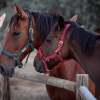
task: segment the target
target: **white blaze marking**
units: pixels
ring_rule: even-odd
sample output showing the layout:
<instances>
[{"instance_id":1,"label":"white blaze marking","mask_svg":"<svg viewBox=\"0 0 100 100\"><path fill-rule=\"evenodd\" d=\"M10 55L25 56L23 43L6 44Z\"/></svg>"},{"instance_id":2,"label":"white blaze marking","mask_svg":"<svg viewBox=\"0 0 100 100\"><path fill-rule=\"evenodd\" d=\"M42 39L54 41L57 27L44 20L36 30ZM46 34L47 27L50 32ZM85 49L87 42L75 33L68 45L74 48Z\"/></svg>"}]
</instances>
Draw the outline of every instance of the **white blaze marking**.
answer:
<instances>
[{"instance_id":1,"label":"white blaze marking","mask_svg":"<svg viewBox=\"0 0 100 100\"><path fill-rule=\"evenodd\" d=\"M8 29L8 33L10 30L10 26Z\"/></svg>"}]
</instances>

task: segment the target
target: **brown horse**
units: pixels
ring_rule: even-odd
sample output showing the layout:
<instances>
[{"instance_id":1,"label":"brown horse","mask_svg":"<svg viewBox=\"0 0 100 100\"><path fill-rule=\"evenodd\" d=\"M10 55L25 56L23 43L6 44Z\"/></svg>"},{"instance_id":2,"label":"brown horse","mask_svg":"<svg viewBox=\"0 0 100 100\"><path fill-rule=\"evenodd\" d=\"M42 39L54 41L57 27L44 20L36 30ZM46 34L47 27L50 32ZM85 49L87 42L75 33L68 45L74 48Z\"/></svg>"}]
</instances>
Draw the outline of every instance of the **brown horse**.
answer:
<instances>
[{"instance_id":1,"label":"brown horse","mask_svg":"<svg viewBox=\"0 0 100 100\"><path fill-rule=\"evenodd\" d=\"M92 32L81 27L75 22L73 21L75 20L71 21L69 20L65 21L63 17L61 16L58 21L58 22L53 28L50 34L47 38L43 45L42 46L39 50L39 52L36 57L34 61L35 63L35 68L39 67L37 68L39 69L38 71L44 72L45 67L44 63L46 61L46 59L51 57L52 56L52 59L47 59L50 61L46 62L46 63L49 69L51 69L52 66L56 66L60 61L59 57L57 56L53 57L52 55L53 55L57 53L62 59L68 59L66 60L72 59L77 60L75 61L79 62L82 67L89 75L92 80L96 85L99 89L100 90L100 56L100 52L99 54L100 48L100 43L99 45L100 39L100 35L94 32ZM62 47L59 43L59 42L62 38ZM67 70L70 71L70 69ZM39 68L42 67L41 69ZM60 53L59 51L60 49ZM44 60L44 62L42 61ZM43 56L45 57L42 57Z\"/></svg>"},{"instance_id":2,"label":"brown horse","mask_svg":"<svg viewBox=\"0 0 100 100\"><path fill-rule=\"evenodd\" d=\"M11 99L10 96L10 83L9 78L5 77L2 76L1 81L1 94L0 92L1 99L6 99L10 100ZM6 16L6 13L4 13L0 18L0 29L2 27L4 20Z\"/></svg>"},{"instance_id":3,"label":"brown horse","mask_svg":"<svg viewBox=\"0 0 100 100\"><path fill-rule=\"evenodd\" d=\"M3 49L4 50L12 54L18 54L25 46L28 42L29 36L29 22L28 15L21 9L17 6L16 5L17 11L17 13L16 14L12 16L11 20L10 20L7 32L5 42ZM54 24L57 22L59 15L53 16L47 14L36 12L31 12L27 11L31 14L32 18L34 32L33 35L34 41L32 42L34 46L34 48L38 48L39 46L43 44L43 43L50 31ZM2 70L2 74L6 76L12 76L14 74L13 70L17 64L15 60L7 55L1 53L0 58L0 66ZM75 96L72 95L74 94L69 91L63 89L57 88L50 86L47 86L47 90L51 99L52 100L57 100L61 99L62 100L69 99L71 100L73 96L73 99L75 99ZM71 79L73 76L74 75L64 76L63 68L62 70L60 67L58 71L57 69L57 73L53 74L51 72L52 76L59 77L64 78L62 79L66 79L73 80ZM22 61L28 53L32 51L30 47L19 57L20 62L21 61ZM71 61L74 63L72 64L70 62L70 65L76 66L77 65L75 61ZM83 70L81 69L80 68L79 72L75 71L78 73L80 73L80 70ZM67 69L66 71L65 69L65 73L68 73ZM62 74L58 74L62 72L61 71L63 72ZM72 73L73 73L74 69L73 69ZM67 66L65 65L64 65L62 66ZM73 79L74 81L75 79L75 78ZM75 70L77 70L76 68ZM55 88L55 91L54 89ZM53 92L52 90L53 89Z\"/></svg>"}]
</instances>

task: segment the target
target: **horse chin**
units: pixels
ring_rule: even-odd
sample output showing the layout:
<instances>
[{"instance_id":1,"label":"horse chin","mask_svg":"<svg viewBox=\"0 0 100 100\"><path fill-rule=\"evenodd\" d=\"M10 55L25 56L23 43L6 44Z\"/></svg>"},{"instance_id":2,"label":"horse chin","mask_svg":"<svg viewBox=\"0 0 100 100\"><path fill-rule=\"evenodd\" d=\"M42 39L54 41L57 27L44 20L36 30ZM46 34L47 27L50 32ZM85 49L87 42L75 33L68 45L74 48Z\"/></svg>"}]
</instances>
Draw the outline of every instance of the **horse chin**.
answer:
<instances>
[{"instance_id":1,"label":"horse chin","mask_svg":"<svg viewBox=\"0 0 100 100\"><path fill-rule=\"evenodd\" d=\"M46 70L44 66L43 62L37 62L39 63L34 62L34 66L36 71L40 73L46 73Z\"/></svg>"},{"instance_id":2,"label":"horse chin","mask_svg":"<svg viewBox=\"0 0 100 100\"><path fill-rule=\"evenodd\" d=\"M35 70L40 73L46 73L46 69L42 66L38 67L35 67Z\"/></svg>"},{"instance_id":3,"label":"horse chin","mask_svg":"<svg viewBox=\"0 0 100 100\"><path fill-rule=\"evenodd\" d=\"M41 68L37 71L40 73L46 73L46 72L45 68Z\"/></svg>"},{"instance_id":4,"label":"horse chin","mask_svg":"<svg viewBox=\"0 0 100 100\"><path fill-rule=\"evenodd\" d=\"M5 77L13 77L13 76L15 72L14 70L12 73L2 73L1 71L1 75Z\"/></svg>"},{"instance_id":5,"label":"horse chin","mask_svg":"<svg viewBox=\"0 0 100 100\"><path fill-rule=\"evenodd\" d=\"M7 77L13 77L14 73L12 74L7 74L1 73L2 76Z\"/></svg>"},{"instance_id":6,"label":"horse chin","mask_svg":"<svg viewBox=\"0 0 100 100\"><path fill-rule=\"evenodd\" d=\"M0 72L2 76L7 77L13 77L13 76L15 72L15 67L11 66L7 68L8 67L2 66L4 67L0 66Z\"/></svg>"}]
</instances>

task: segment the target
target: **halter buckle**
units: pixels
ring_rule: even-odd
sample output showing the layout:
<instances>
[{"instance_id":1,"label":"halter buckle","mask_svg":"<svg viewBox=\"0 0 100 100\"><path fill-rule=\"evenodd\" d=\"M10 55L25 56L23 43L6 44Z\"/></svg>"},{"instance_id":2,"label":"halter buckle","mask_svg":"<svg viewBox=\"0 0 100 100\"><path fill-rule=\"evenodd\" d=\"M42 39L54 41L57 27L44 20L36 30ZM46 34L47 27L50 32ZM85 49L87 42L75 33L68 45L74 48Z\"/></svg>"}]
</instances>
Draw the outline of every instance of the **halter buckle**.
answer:
<instances>
[{"instance_id":1,"label":"halter buckle","mask_svg":"<svg viewBox=\"0 0 100 100\"><path fill-rule=\"evenodd\" d=\"M58 45L60 47L62 47L63 43L63 41L60 41Z\"/></svg>"},{"instance_id":2,"label":"halter buckle","mask_svg":"<svg viewBox=\"0 0 100 100\"><path fill-rule=\"evenodd\" d=\"M60 41L58 45L60 47L62 47L63 43L63 41Z\"/></svg>"},{"instance_id":3,"label":"halter buckle","mask_svg":"<svg viewBox=\"0 0 100 100\"><path fill-rule=\"evenodd\" d=\"M48 71L50 70L46 69L47 72L50 72Z\"/></svg>"}]
</instances>

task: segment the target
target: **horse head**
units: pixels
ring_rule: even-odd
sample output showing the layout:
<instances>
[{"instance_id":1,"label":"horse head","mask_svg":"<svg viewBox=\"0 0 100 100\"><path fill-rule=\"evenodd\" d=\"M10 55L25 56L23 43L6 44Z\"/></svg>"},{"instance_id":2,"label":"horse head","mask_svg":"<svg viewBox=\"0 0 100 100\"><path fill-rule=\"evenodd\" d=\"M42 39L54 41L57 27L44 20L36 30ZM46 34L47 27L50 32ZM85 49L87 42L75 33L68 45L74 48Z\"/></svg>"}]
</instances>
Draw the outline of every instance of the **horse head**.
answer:
<instances>
[{"instance_id":1,"label":"horse head","mask_svg":"<svg viewBox=\"0 0 100 100\"><path fill-rule=\"evenodd\" d=\"M67 21L65 20L64 19L62 16L60 16L58 22L59 23L56 23L52 29L52 30L48 36L47 37L45 41L41 47L40 48L38 53L36 57L35 56L34 65L36 70L41 73L45 73L47 71L51 71L56 70L52 68L52 66L56 66L60 61L65 61L62 59L66 59L70 58L71 54L70 56L71 53L70 52L69 37L71 33L71 31L68 31L68 30L70 26L68 23L68 19ZM78 17L78 15L73 16L70 20L71 21L76 22Z\"/></svg>"},{"instance_id":2,"label":"horse head","mask_svg":"<svg viewBox=\"0 0 100 100\"><path fill-rule=\"evenodd\" d=\"M1 74L5 76L12 76L14 73L14 69L17 65L21 68L23 64L21 62L26 56L28 54L35 48L37 49L40 45L42 45L45 39L49 33L53 25L57 22L58 18L59 15L50 15L45 13L37 12L31 12L28 10L23 10L16 5L15 4L15 8L13 8L14 12L12 13L14 14L11 18L9 23L7 27L5 42L3 47L0 51L1 52L0 59L0 68L2 69Z\"/></svg>"},{"instance_id":3,"label":"horse head","mask_svg":"<svg viewBox=\"0 0 100 100\"><path fill-rule=\"evenodd\" d=\"M26 55L32 51L32 49L30 45L31 44L32 46L33 42L34 41L28 39L32 37L29 37L30 32L28 31L30 31L29 22L29 18L28 14L27 14L20 8L16 5L15 4L16 8L16 13L14 9L14 14L11 18L10 22L8 24L6 34L4 45L2 49L0 51L1 52L0 57L0 64L1 74L5 76L12 76L14 73L14 69L16 65L17 67L18 63L20 67L21 66L21 62L26 56ZM31 32L32 33L31 35L33 38L33 33ZM34 31L35 33L35 28ZM32 20L34 20L33 18ZM31 28L33 28L32 26Z\"/></svg>"}]
</instances>

